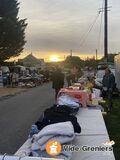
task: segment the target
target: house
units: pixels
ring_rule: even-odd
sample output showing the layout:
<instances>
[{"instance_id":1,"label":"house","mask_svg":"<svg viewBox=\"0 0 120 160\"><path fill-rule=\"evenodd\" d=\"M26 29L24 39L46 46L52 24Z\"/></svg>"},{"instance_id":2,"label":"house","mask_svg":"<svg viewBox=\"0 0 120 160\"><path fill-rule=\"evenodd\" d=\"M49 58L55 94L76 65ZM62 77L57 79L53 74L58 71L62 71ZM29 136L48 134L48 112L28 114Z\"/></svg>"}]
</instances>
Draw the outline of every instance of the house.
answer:
<instances>
[{"instance_id":1,"label":"house","mask_svg":"<svg viewBox=\"0 0 120 160\"><path fill-rule=\"evenodd\" d=\"M33 67L37 69L43 69L41 70L45 69L46 65L44 61L44 59L39 59L34 56L33 55L32 53L30 54L23 59L19 59L18 62L23 64L24 66L29 67Z\"/></svg>"}]
</instances>

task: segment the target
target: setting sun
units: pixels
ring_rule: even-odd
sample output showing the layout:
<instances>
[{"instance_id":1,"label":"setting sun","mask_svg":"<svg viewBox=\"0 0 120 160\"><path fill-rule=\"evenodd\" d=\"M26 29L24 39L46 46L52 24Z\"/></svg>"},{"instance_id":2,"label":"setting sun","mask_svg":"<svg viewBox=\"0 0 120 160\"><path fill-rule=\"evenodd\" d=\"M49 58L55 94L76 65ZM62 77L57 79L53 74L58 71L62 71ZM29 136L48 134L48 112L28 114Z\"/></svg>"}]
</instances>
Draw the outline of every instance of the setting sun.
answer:
<instances>
[{"instance_id":1,"label":"setting sun","mask_svg":"<svg viewBox=\"0 0 120 160\"><path fill-rule=\"evenodd\" d=\"M50 57L50 61L53 62L57 62L61 60L57 57L59 56L53 55Z\"/></svg>"}]
</instances>

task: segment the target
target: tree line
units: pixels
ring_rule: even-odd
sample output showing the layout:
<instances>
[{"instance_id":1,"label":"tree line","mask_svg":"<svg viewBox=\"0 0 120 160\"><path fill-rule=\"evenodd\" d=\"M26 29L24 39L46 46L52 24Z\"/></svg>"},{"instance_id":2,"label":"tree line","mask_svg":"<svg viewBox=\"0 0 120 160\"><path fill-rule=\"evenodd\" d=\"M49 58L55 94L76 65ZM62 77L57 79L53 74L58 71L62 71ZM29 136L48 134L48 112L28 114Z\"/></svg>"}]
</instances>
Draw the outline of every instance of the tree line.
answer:
<instances>
[{"instance_id":1,"label":"tree line","mask_svg":"<svg viewBox=\"0 0 120 160\"><path fill-rule=\"evenodd\" d=\"M86 60L82 60L80 57L76 56L68 56L64 62L63 63L65 68L69 68L70 69L74 67L77 67L75 68L81 69L82 66L82 68L88 66L86 67L91 67L95 69L97 67L98 63L103 62L104 61L104 57L98 60L97 60L94 58L87 58ZM110 53L109 55L108 53L108 62L110 62L114 63L114 57L118 54L113 53L115 54Z\"/></svg>"},{"instance_id":2,"label":"tree line","mask_svg":"<svg viewBox=\"0 0 120 160\"><path fill-rule=\"evenodd\" d=\"M11 57L15 57L17 56L23 51L25 43L26 43L25 36L25 30L27 25L26 20L27 19L20 19L18 15L19 11L19 7L20 3L18 3L18 0L0 0L0 63L2 63L11 58Z\"/></svg>"}]
</instances>

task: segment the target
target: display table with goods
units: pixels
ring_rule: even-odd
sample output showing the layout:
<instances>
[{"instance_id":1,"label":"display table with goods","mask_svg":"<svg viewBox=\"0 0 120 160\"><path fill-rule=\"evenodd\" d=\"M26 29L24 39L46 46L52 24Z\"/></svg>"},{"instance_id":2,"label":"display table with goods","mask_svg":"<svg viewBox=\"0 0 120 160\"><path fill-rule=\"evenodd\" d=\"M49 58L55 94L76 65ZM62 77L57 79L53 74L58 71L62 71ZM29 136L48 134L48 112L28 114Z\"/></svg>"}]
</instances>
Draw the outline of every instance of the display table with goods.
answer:
<instances>
[{"instance_id":1,"label":"display table with goods","mask_svg":"<svg viewBox=\"0 0 120 160\"><path fill-rule=\"evenodd\" d=\"M77 114L76 116L80 125L82 129L80 134L76 133L76 135L74 139L71 144L71 148L73 146L82 150L72 152L72 155L71 160L94 160L98 159L99 160L115 160L115 159L112 146L114 143L114 141L110 141L108 134L103 118L102 114L100 110L97 110L85 108L81 108ZM28 154L31 147L31 139L28 139L23 145L15 154L16 156L20 157L24 156L23 157ZM30 158L26 159L22 159L25 160L32 160L31 156ZM42 160L47 160L43 156ZM42 159L37 158L34 160L40 160ZM54 157L53 156L51 160L53 160ZM10 160L12 159L7 159ZM17 160L16 158L15 160ZM47 159L49 160L51 159Z\"/></svg>"},{"instance_id":2,"label":"display table with goods","mask_svg":"<svg viewBox=\"0 0 120 160\"><path fill-rule=\"evenodd\" d=\"M59 91L58 96L58 98L63 95L68 95L75 98L79 100L79 103L81 103L82 107L89 107L94 108L98 109L96 108L101 108L102 111L104 111L103 107L102 109L102 104L106 103L105 102L101 96L101 90L99 89L94 88L94 86L92 82L88 81L85 79L81 78L79 81L79 82L72 84L73 85L67 88L63 88Z\"/></svg>"},{"instance_id":3,"label":"display table with goods","mask_svg":"<svg viewBox=\"0 0 120 160\"><path fill-rule=\"evenodd\" d=\"M61 89L58 95L58 97L64 94L66 94L75 98L79 100L79 101L82 105L83 107L87 107L87 103L88 103L90 99L89 100L90 96L89 98L89 93L85 90L80 90L68 88L65 88Z\"/></svg>"},{"instance_id":4,"label":"display table with goods","mask_svg":"<svg viewBox=\"0 0 120 160\"><path fill-rule=\"evenodd\" d=\"M91 109L87 108L84 108L80 109L77 115L78 121L80 124L82 129L81 134L76 136L75 140L73 142L74 145L79 146L80 146L81 150L79 152L75 152L74 151L72 160L111 160L115 160L113 149L115 142L112 140L110 141L109 137L104 121L102 114L100 110Z\"/></svg>"},{"instance_id":5,"label":"display table with goods","mask_svg":"<svg viewBox=\"0 0 120 160\"><path fill-rule=\"evenodd\" d=\"M27 140L15 154L14 156L10 156L4 155L5 156L0 156L0 160L20 160L18 159L27 160L85 160L115 160L113 149L115 142L109 139L109 137L104 121L101 110L103 109L99 105L99 103L104 103L103 99L102 99L100 90L98 90L89 85L89 87L84 86L84 88L64 88L60 90L57 100L56 104L51 107L46 109L43 113L41 113L40 117L31 127ZM48 154L51 148L54 153L56 149L60 147L56 145L58 142L61 148L61 149L58 155L54 155ZM77 87L80 85L76 84Z\"/></svg>"}]
</instances>

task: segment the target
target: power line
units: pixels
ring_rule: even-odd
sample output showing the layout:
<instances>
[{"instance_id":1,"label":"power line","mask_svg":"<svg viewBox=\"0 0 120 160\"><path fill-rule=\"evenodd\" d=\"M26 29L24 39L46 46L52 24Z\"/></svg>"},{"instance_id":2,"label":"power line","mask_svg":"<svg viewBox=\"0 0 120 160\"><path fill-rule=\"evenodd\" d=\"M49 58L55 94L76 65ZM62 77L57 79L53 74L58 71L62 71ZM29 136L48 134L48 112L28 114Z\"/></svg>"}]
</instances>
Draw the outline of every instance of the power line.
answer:
<instances>
[{"instance_id":1,"label":"power line","mask_svg":"<svg viewBox=\"0 0 120 160\"><path fill-rule=\"evenodd\" d=\"M100 14L101 13L98 13L95 18L93 22L90 27L89 27L87 32L85 32L85 33L82 37L82 39L80 43L81 43L80 46L84 46L83 45L87 38L89 34L92 30L94 26L95 25L98 18Z\"/></svg>"},{"instance_id":2,"label":"power line","mask_svg":"<svg viewBox=\"0 0 120 160\"><path fill-rule=\"evenodd\" d=\"M103 11L100 10L99 12L101 13L100 28L99 28L98 41L97 49L99 52L100 48L101 36L102 30L103 18ZM104 0L103 0L102 9L104 6Z\"/></svg>"}]
</instances>

